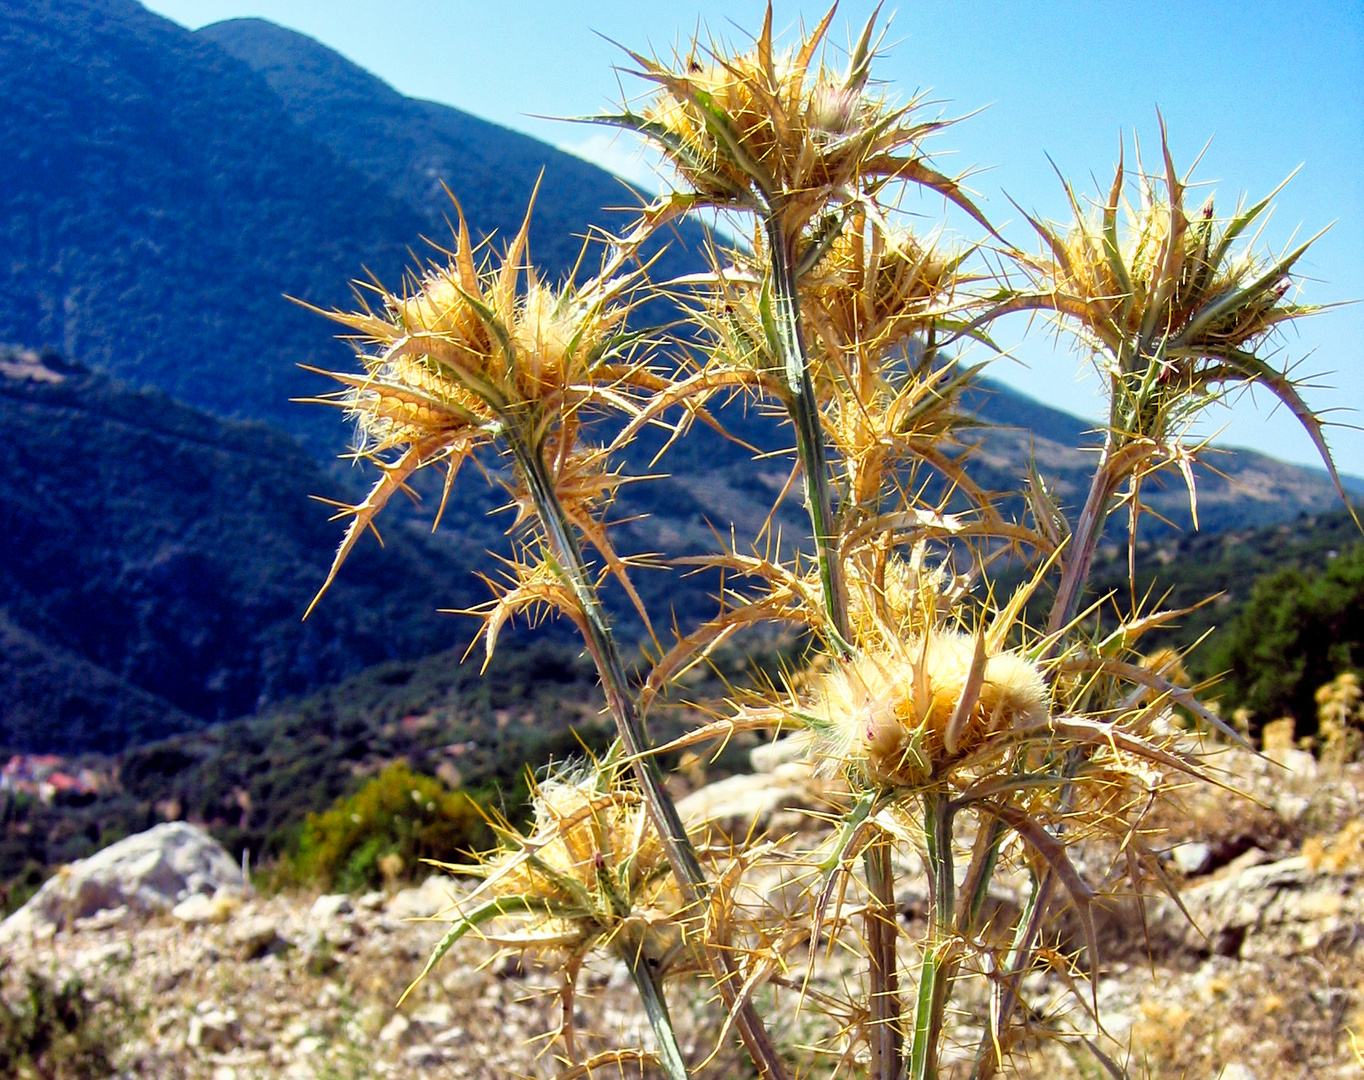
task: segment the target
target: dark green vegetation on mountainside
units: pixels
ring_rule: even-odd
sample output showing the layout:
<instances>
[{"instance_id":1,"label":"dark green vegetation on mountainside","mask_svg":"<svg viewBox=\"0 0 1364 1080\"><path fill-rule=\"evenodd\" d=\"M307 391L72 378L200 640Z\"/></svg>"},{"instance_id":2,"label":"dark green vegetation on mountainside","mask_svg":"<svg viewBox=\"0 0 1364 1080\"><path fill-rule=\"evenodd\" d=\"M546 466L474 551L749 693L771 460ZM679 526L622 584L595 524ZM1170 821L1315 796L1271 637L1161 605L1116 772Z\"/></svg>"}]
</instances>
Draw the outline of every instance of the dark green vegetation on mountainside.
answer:
<instances>
[{"instance_id":1,"label":"dark green vegetation on mountainside","mask_svg":"<svg viewBox=\"0 0 1364 1080\"><path fill-rule=\"evenodd\" d=\"M310 438L323 456L346 442L332 416L288 404L289 397L317 392L322 382L294 365L344 365L345 353L323 320L283 300L284 293L324 307L351 303L350 281L369 272L394 285L424 236L448 238L442 180L464 201L474 232L509 237L519 224L536 177L545 170L531 239L536 257L553 276L571 268L590 225L620 221L596 208L629 203L628 194L610 174L543 144L443 106L408 100L311 40L259 22L234 23L194 34L128 0L9 0L0 17L0 249L0 339L34 347L48 345L137 385L153 385L186 402L222 415L263 418ZM680 244L667 259L684 259Z\"/></svg>"},{"instance_id":2,"label":"dark green vegetation on mountainside","mask_svg":"<svg viewBox=\"0 0 1364 1080\"><path fill-rule=\"evenodd\" d=\"M393 760L406 759L417 771L457 781L489 803L514 809L524 788L524 763L566 757L580 746L571 729L579 726L586 741L600 748L597 693L591 667L562 645L540 641L523 650L506 650L480 679L478 665L461 663L462 650L451 650L415 663L386 662L307 698L284 702L255 716L156 741L111 759L86 755L79 763L117 777L109 789L97 796L59 797L49 806L21 793L0 791L0 883L31 875L80 857L171 816L206 822L236 853L248 847L257 861L286 853L308 813L321 811Z\"/></svg>"},{"instance_id":3,"label":"dark green vegetation on mountainside","mask_svg":"<svg viewBox=\"0 0 1364 1080\"><path fill-rule=\"evenodd\" d=\"M223 421L176 403L155 391L138 391L50 358L0 351L0 634L7 644L0 665L0 749L61 752L112 751L203 723L254 712L261 703L331 682L388 657L423 655L468 638L468 626L435 608L470 603L484 592L463 568L482 548L459 553L454 533L438 549L423 530L394 528L387 548L365 544L358 566L305 624L300 616L323 579L336 537L325 508L307 497L336 484L290 437L258 422Z\"/></svg>"},{"instance_id":4,"label":"dark green vegetation on mountainside","mask_svg":"<svg viewBox=\"0 0 1364 1080\"><path fill-rule=\"evenodd\" d=\"M484 674L456 648L413 662L389 661L304 698L290 699L252 716L165 738L114 757L87 755L70 763L108 775L112 782L99 795L60 795L49 805L21 793L0 791L0 911L19 902L53 868L171 816L203 822L236 853L249 848L255 861L273 861L293 851L306 817L361 789L367 781L393 762L404 761L415 771L466 792L484 806L516 817L526 802L529 768L605 750L611 735L592 665L574 648L552 639L500 650ZM726 651L716 659L725 680L750 683L757 665L771 678L799 643L771 643L756 659ZM658 706L650 722L654 737L665 740L698 719L692 712ZM681 699L713 700L724 691L719 677L698 671L686 680ZM719 764L733 768L745 758L741 738Z\"/></svg>"}]
</instances>

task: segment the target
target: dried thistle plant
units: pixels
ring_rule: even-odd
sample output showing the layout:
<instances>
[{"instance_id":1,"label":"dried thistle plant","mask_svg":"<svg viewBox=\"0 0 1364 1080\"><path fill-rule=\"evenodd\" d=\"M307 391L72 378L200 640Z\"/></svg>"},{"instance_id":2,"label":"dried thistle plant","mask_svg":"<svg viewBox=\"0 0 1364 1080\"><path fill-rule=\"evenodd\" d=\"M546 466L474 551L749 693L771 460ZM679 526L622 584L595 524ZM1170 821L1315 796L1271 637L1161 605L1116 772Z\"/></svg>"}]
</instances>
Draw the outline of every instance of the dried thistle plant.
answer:
<instances>
[{"instance_id":1,"label":"dried thistle plant","mask_svg":"<svg viewBox=\"0 0 1364 1080\"><path fill-rule=\"evenodd\" d=\"M1137 170L1137 205L1127 202L1127 175L1120 157L1107 198L1092 212L1084 210L1068 182L1066 188L1075 220L1066 233L1025 214L1047 247L1042 258L1023 261L1039 289L1009 297L998 310L1048 310L1080 334L1107 384L1109 415L1102 461L1074 532L1051 629L1059 629L1074 613L1080 589L1113 500L1125 486L1134 545L1142 479L1164 465L1175 465L1185 477L1196 522L1197 514L1192 466L1202 445L1184 442L1192 421L1210 405L1238 388L1263 385L1290 409L1312 439L1344 498L1318 415L1304 402L1297 381L1268 362L1264 350L1281 327L1321 309L1295 302L1292 269L1317 236L1274 258L1260 258L1250 244L1236 247L1246 230L1262 220L1276 191L1253 205L1240 204L1232 218L1219 222L1210 199L1191 219L1183 203L1190 181L1176 171L1161 120L1162 176Z\"/></svg>"},{"instance_id":2,"label":"dried thistle plant","mask_svg":"<svg viewBox=\"0 0 1364 1080\"><path fill-rule=\"evenodd\" d=\"M381 479L353 516L331 575L389 498L423 465L447 467L446 497L462 461L501 453L516 514L514 555L483 614L487 649L516 612L555 610L575 622L596 664L622 744L606 762L541 782L529 832L502 827L503 846L476 869L484 881L462 905L428 970L455 939L476 931L503 947L541 952L565 970L563 1039L571 1076L591 1070L574 1045L571 1004L581 958L596 948L627 962L658 1040L658 1061L671 1080L689 1075L669 1019L662 974L707 978L728 1012L718 1040L736 1031L760 1076L783 1080L807 1053L820 1072L885 1080L941 1077L962 979L983 980L990 1000L953 1075L994 1076L1025 1037L1047 1035L1022 980L1042 966L1073 986L1079 969L1103 970L1091 913L1105 892L1173 889L1145 838L1151 809L1182 783L1207 777L1172 716L1176 706L1232 740L1240 737L1200 703L1177 654L1141 653L1142 637L1183 613L1135 609L1100 637L1079 608L1093 553L1113 514L1126 508L1135 531L1143 477L1171 462L1190 480L1199 448L1182 442L1192 417L1232 388L1261 383L1292 407L1328 459L1320 421L1263 351L1277 328L1316 309L1295 302L1292 270L1306 245L1267 261L1237 246L1268 200L1219 221L1209 206L1191 218L1163 137L1164 175L1137 172L1134 203L1121 160L1106 201L1086 212L1066 185L1076 220L1067 231L1028 218L1046 245L1041 257L1004 245L990 261L901 229L895 205L905 185L923 185L962 207L993 241L1000 237L958 182L932 168L923 145L949 122L922 118L922 101L896 106L870 82L875 15L838 68L828 62L830 14L786 52L775 43L770 7L757 38L743 49L699 38L667 62L629 53L649 91L644 105L600 120L654 140L677 170L683 189L646 207L628 239L609 242L601 273L579 286L550 287L525 261L525 226L498 260L473 248L461 218L453 256L359 313L326 313L360 336L364 374L335 376ZM633 687L599 594L603 575L615 575L652 626L604 517L624 477L615 458L650 424L682 433L725 393L745 393L790 421L811 529L804 550L762 531L688 563L724 574L718 615L683 629ZM764 622L812 631L809 664L748 692L670 748L697 748L741 730L799 730L811 769L830 779L827 833L816 842L748 840L699 854L669 795L640 718L662 691L726 640ZM1030 519L1013 520L972 480L963 393L975 375L959 348L1011 312L1044 310L1068 326L1103 374L1110 407L1103 451L1074 527L1034 468L1019 488ZM634 257L640 243L679 215L703 205L753 217L748 247L714 252L709 272L651 287ZM930 897L915 973L902 972L895 856L921 857ZM829 1021L812 1046L778 1048L753 996L765 985L797 987L799 1006ZM666 363L658 334L627 327L636 299L650 290L680 304L691 325ZM741 902L752 881L774 867L807 885L804 906ZM866 964L841 995L812 986L822 948L847 950ZM1006 873L1031 882L1021 911L1000 913L986 904L993 880ZM1066 905L1084 939L1069 952L1043 944L1043 929ZM1025 583L1008 597L995 596L991 568L1006 557L1027 568ZM618 417L609 446L592 441L589 422L603 412ZM1028 601L1055 592L1041 626L1028 621ZM1075 993L1075 1013L1096 1022L1097 998ZM1086 1036L1104 1070L1122 1076L1118 1064Z\"/></svg>"},{"instance_id":3,"label":"dried thistle plant","mask_svg":"<svg viewBox=\"0 0 1364 1080\"><path fill-rule=\"evenodd\" d=\"M525 835L505 823L498 825L503 847L472 866L436 864L484 878L482 884L463 900L413 988L461 938L473 933L500 948L537 956L560 967L563 972L561 1036L569 1063L579 1060L574 1030L574 1002L581 963L597 949L619 958L630 971L656 1035L665 1069L671 1076L687 1073L667 1009L662 980L687 943L668 864L639 792L624 783L621 762L611 760L559 769L538 782L532 796L533 826Z\"/></svg>"}]
</instances>

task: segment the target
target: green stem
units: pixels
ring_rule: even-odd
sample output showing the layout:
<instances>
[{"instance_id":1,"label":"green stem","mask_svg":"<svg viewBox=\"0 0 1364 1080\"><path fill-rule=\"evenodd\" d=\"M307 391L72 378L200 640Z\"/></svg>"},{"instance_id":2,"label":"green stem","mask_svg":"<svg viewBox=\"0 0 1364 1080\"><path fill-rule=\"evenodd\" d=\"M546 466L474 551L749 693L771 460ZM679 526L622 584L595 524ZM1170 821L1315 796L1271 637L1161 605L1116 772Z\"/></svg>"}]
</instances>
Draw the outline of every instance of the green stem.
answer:
<instances>
[{"instance_id":1,"label":"green stem","mask_svg":"<svg viewBox=\"0 0 1364 1080\"><path fill-rule=\"evenodd\" d=\"M850 655L846 592L834 527L824 434L802 330L796 278L779 211L771 210L761 216L768 245L772 276L776 331L786 393L786 405L797 436L797 448L804 476L807 506L815 543L825 609L835 650L843 655Z\"/></svg>"},{"instance_id":2,"label":"green stem","mask_svg":"<svg viewBox=\"0 0 1364 1080\"><path fill-rule=\"evenodd\" d=\"M830 644L837 655L852 656L847 616L848 601L834 524L824 432L802 330L795 262L786 239L779 208L773 207L760 215L767 240L773 285L776 343L782 363L786 405L795 431L819 571ZM870 898L865 921L869 959L869 1008L871 1019L872 1080L896 1080L903 1041L898 990L897 921L889 842L878 836L863 856Z\"/></svg>"},{"instance_id":3,"label":"green stem","mask_svg":"<svg viewBox=\"0 0 1364 1080\"><path fill-rule=\"evenodd\" d=\"M930 1050L934 1041L931 1033L935 1004L939 999L941 956L933 945L929 944L925 949L920 968L915 1020L909 1057L909 1076L915 1080L924 1080L929 1077L936 1077L936 1049Z\"/></svg>"},{"instance_id":4,"label":"green stem","mask_svg":"<svg viewBox=\"0 0 1364 1080\"><path fill-rule=\"evenodd\" d=\"M956 909L954 856L952 850L954 809L950 800L937 793L924 794L925 834L932 891L930 903L928 939L922 960L913 1039L909 1056L909 1074L912 1080L937 1080L939 1051L943 1033L948 995L960 961L960 949L955 934Z\"/></svg>"},{"instance_id":5,"label":"green stem","mask_svg":"<svg viewBox=\"0 0 1364 1080\"><path fill-rule=\"evenodd\" d=\"M1073 618L1107 519L1111 501L1117 487L1110 468L1114 447L1111 434L1107 439L1099 464L1092 479L1087 498L1071 537L1070 547L1064 558L1062 576L1050 615L1047 629L1049 634L1056 634Z\"/></svg>"},{"instance_id":6,"label":"green stem","mask_svg":"<svg viewBox=\"0 0 1364 1080\"><path fill-rule=\"evenodd\" d=\"M626 950L621 957L628 967L657 1040L660 1062L669 1080L688 1080L688 1075L668 1011L662 985L657 973L638 950Z\"/></svg>"},{"instance_id":7,"label":"green stem","mask_svg":"<svg viewBox=\"0 0 1364 1080\"><path fill-rule=\"evenodd\" d=\"M528 443L515 423L506 424L507 442L529 491L550 547L582 611L584 640L596 666L608 704L652 822L690 912L700 915L709 895L708 883L670 794L666 790L648 738L639 719L621 659L576 533L559 500L539 448ZM785 1071L767 1032L750 1001L740 1007L735 1023L749 1055L767 1080L785 1080ZM737 1000L743 977L729 950L707 946L704 951L724 1002L732 1007Z\"/></svg>"},{"instance_id":8,"label":"green stem","mask_svg":"<svg viewBox=\"0 0 1364 1080\"><path fill-rule=\"evenodd\" d=\"M869 1007L871 1015L871 1064L870 1077L874 1080L895 1080L899 1075L903 1039L898 991L897 920L890 842L884 835L878 835L864 852L864 864L870 897L865 917L871 988Z\"/></svg>"},{"instance_id":9,"label":"green stem","mask_svg":"<svg viewBox=\"0 0 1364 1080\"><path fill-rule=\"evenodd\" d=\"M509 433L507 439L525 480L551 548L583 614L583 628L588 648L598 669L609 708L615 718L622 743L629 757L671 865L696 899L704 895L705 877L672 799L664 787L661 772L648 751L652 748L639 720L620 654L612 635L575 531L564 512L540 453L523 440Z\"/></svg>"}]
</instances>

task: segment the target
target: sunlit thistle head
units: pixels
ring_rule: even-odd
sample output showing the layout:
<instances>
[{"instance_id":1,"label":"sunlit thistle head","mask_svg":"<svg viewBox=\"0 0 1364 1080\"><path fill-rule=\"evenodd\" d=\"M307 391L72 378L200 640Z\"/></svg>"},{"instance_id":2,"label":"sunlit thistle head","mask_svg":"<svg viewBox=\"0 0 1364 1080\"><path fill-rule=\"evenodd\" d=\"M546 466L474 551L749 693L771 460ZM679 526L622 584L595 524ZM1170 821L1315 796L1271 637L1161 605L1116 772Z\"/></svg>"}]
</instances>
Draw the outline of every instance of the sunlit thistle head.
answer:
<instances>
[{"instance_id":1,"label":"sunlit thistle head","mask_svg":"<svg viewBox=\"0 0 1364 1080\"><path fill-rule=\"evenodd\" d=\"M518 925L513 932L500 932L492 939L508 947L553 954L572 953L596 943L661 959L678 949L683 934L672 909L667 863L638 794L622 786L616 769L590 766L560 772L539 783L532 800L534 826L528 836L509 832L507 845L479 868L487 881L479 892L506 902L507 910L518 915Z\"/></svg>"},{"instance_id":2,"label":"sunlit thistle head","mask_svg":"<svg viewBox=\"0 0 1364 1080\"><path fill-rule=\"evenodd\" d=\"M672 159L687 184L699 193L721 203L752 195L766 201L779 192L789 193L853 183L884 107L863 90L819 65L812 70L813 52L795 51L773 56L770 39L734 57L721 53L702 59L695 50L676 73L661 68L645 74L663 87L642 113L686 150Z\"/></svg>"},{"instance_id":3,"label":"sunlit thistle head","mask_svg":"<svg viewBox=\"0 0 1364 1080\"><path fill-rule=\"evenodd\" d=\"M893 179L926 185L961 203L978 221L985 222L953 181L926 166L921 143L950 121L917 119L918 99L895 109L869 87L869 66L877 48L869 20L841 72L824 65L825 39L834 14L832 8L816 28L789 51L774 48L770 5L761 31L748 51L730 50L720 43L695 41L670 64L631 52L640 76L659 88L640 112L601 119L631 129L657 142L692 192L711 205L739 207L766 212L778 207L787 236L793 236L832 203L858 202L869 188Z\"/></svg>"},{"instance_id":4,"label":"sunlit thistle head","mask_svg":"<svg viewBox=\"0 0 1364 1080\"><path fill-rule=\"evenodd\" d=\"M415 471L438 462L447 465L446 498L458 467L484 447L515 437L521 444L555 443L557 472L571 482L570 503L584 513L614 488L614 475L591 454L574 455L583 407L609 398L617 407L642 383L653 388L652 373L620 346L622 329L644 270L624 268L634 249L622 243L609 246L599 275L581 284L547 285L526 260L531 211L499 261L474 246L461 213L454 247L447 262L432 264L402 292L391 292L375 284L381 310L321 312L356 332L365 374L327 373L347 388L324 403L342 406L356 419L360 440L356 455L377 463L383 474L364 502L340 511L353 519L321 592L325 590L362 532Z\"/></svg>"},{"instance_id":5,"label":"sunlit thistle head","mask_svg":"<svg viewBox=\"0 0 1364 1080\"><path fill-rule=\"evenodd\" d=\"M986 658L977 697L968 707L959 731L951 734L948 729L967 691L976 647L972 638L955 632L935 630L893 652L869 653L855 659L839 662L810 685L802 713L815 733L817 751L828 767L840 768L864 783L895 788L918 788L943 781L957 762L983 748L993 734L1045 719L1050 695L1037 667L1015 653L1003 652Z\"/></svg>"},{"instance_id":6,"label":"sunlit thistle head","mask_svg":"<svg viewBox=\"0 0 1364 1080\"><path fill-rule=\"evenodd\" d=\"M565 417L594 393L594 374L630 312L632 290L641 282L642 270L621 270L626 253L618 247L609 249L601 274L580 285L552 286L542 280L526 258L531 211L499 260L473 244L461 213L452 252L444 263L432 263L398 293L373 284L381 310L323 313L356 333L365 376L332 375L348 387L340 400L356 418L369 451L426 443L463 455L471 442L488 441L526 412ZM611 379L628 381L628 373L613 372Z\"/></svg>"},{"instance_id":7,"label":"sunlit thistle head","mask_svg":"<svg viewBox=\"0 0 1364 1080\"><path fill-rule=\"evenodd\" d=\"M1185 206L1186 180L1177 175L1161 130L1165 175L1137 172L1137 205L1126 198L1126 172L1120 159L1106 202L1086 212L1072 194L1073 224L1062 234L1034 221L1051 252L1040 268L1060 314L1075 318L1122 373L1143 370L1155 360L1165 365L1160 378L1197 390L1210 367L1233 382L1238 376L1234 363L1240 355L1253 354L1277 326L1315 310L1284 300L1295 286L1290 271L1311 240L1279 258L1259 258L1253 253L1253 240L1239 246L1247 229L1261 219L1273 195L1249 207L1240 204L1231 219L1217 219L1211 198L1190 218Z\"/></svg>"},{"instance_id":8,"label":"sunlit thistle head","mask_svg":"<svg viewBox=\"0 0 1364 1080\"><path fill-rule=\"evenodd\" d=\"M864 393L880 371L879 362L913 337L923 335L950 306L957 283L958 258L944 255L904 230L885 231L857 215L833 240L824 256L801 283L801 301L812 330L827 356L817 358L834 371L844 367Z\"/></svg>"}]
</instances>

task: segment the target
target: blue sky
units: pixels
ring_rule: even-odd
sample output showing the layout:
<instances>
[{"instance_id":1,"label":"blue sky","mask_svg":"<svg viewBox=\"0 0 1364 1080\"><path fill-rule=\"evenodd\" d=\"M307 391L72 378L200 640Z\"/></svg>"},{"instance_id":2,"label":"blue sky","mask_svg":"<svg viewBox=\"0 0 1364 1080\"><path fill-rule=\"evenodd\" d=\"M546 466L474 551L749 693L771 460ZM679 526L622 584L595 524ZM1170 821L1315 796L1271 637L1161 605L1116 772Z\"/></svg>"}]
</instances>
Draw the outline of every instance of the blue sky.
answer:
<instances>
[{"instance_id":1,"label":"blue sky","mask_svg":"<svg viewBox=\"0 0 1364 1080\"><path fill-rule=\"evenodd\" d=\"M890 0L882 10L893 18L876 75L900 100L926 90L953 115L983 110L941 137L942 167L980 169L970 182L988 213L1020 246L1034 243L1003 193L1046 218L1066 219L1066 200L1046 155L1085 193L1110 180L1120 141L1137 133L1149 161L1157 150L1156 107L1166 118L1176 164L1186 169L1212 139L1192 179L1205 182L1224 213L1242 191L1259 199L1301 164L1303 169L1281 195L1261 244L1274 249L1335 223L1302 262L1305 302L1334 303L1364 297L1364 10L1360 3L1094 2L898 4ZM762 20L760 2L639 4L604 0L545 3L433 0L156 0L146 6L190 28L231 17L259 16L315 37L411 96L440 101L563 147L630 176L647 175L647 166L626 139L537 117L591 114L641 89L612 69L628 59L601 35L637 49L665 52L700 28L739 41ZM1364 304L1321 313L1290 334L1277 360L1301 361L1300 372L1321 374L1307 400L1342 424L1364 424ZM1095 418L1100 413L1095 380L1046 333L1037 333L1010 359L994 363L991 375L1058 407ZM1290 460L1312 464L1316 453L1290 416L1261 391L1230 410L1215 409L1209 426L1224 443L1253 446ZM1364 432L1336 426L1327 433L1341 470L1364 477ZM840 5L831 38L840 45L859 29L875 5L861 0ZM777 3L775 26L813 25L826 9L817 3Z\"/></svg>"}]
</instances>

